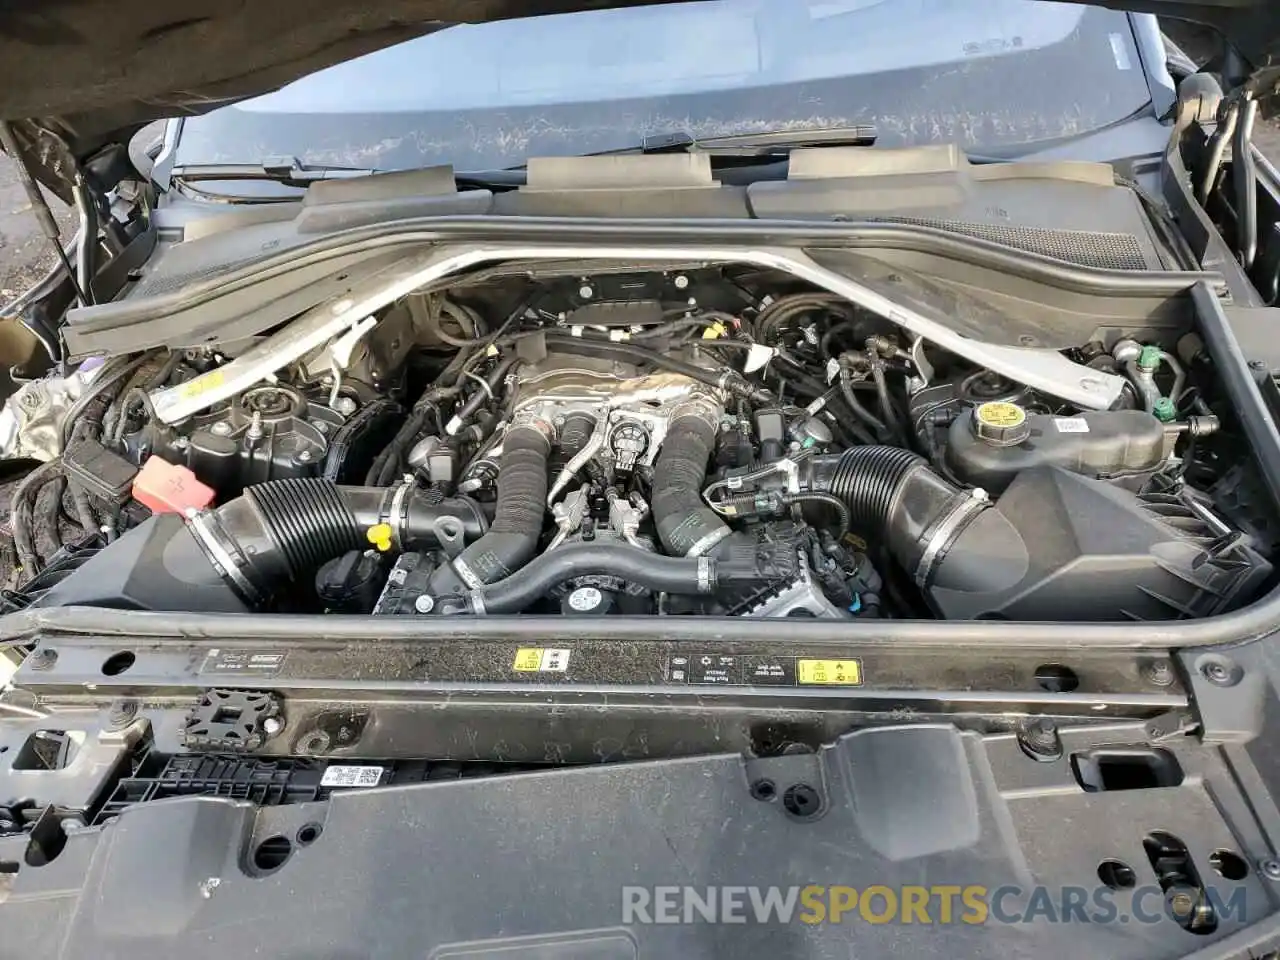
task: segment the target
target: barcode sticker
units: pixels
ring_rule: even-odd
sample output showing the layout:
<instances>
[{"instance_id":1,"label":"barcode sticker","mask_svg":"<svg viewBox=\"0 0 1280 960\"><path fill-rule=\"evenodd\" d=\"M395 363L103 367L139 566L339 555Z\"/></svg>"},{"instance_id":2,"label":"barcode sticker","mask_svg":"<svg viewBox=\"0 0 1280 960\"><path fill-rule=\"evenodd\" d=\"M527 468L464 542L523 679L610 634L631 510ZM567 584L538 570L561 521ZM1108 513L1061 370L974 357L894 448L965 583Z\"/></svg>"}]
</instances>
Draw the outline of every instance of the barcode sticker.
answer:
<instances>
[{"instance_id":1,"label":"barcode sticker","mask_svg":"<svg viewBox=\"0 0 1280 960\"><path fill-rule=\"evenodd\" d=\"M373 787L379 785L385 768L380 766L356 765L331 765L325 769L321 781L321 786L328 787Z\"/></svg>"},{"instance_id":2,"label":"barcode sticker","mask_svg":"<svg viewBox=\"0 0 1280 960\"><path fill-rule=\"evenodd\" d=\"M1090 433L1088 422L1084 418L1078 417L1073 418L1055 418L1054 422L1057 431L1061 433Z\"/></svg>"}]
</instances>

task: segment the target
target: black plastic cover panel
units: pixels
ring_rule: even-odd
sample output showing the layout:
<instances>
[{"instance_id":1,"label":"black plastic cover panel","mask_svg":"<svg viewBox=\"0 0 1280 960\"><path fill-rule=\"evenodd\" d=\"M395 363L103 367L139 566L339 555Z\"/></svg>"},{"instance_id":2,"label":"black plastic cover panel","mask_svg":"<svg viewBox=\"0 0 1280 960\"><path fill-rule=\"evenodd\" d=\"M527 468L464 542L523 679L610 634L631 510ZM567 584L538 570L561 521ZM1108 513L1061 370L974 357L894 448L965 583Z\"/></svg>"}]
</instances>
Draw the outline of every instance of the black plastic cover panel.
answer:
<instances>
[{"instance_id":1,"label":"black plastic cover panel","mask_svg":"<svg viewBox=\"0 0 1280 960\"><path fill-rule=\"evenodd\" d=\"M46 867L19 866L6 901L0 904L0 958L90 960L256 956L337 960L358 957L525 957L606 960L639 957L1060 957L1157 958L1182 956L1241 930L1241 918L1223 916L1211 933L1197 936L1175 923L940 923L935 902L932 923L867 923L855 911L841 923L644 923L642 914L624 915L624 888L843 885L859 888L944 885L1097 890L1100 862L1114 859L1132 868L1135 891L1159 889L1143 843L1153 831L1181 840L1195 869L1226 899L1240 892L1249 922L1262 921L1276 909L1274 896L1253 869L1230 881L1212 872L1212 851L1240 849L1223 813L1241 801L1218 753L1189 741L1170 742L1167 753L1185 774L1176 786L1085 791L1072 774L1070 753L1101 750L1134 729L1064 730L1064 757L1044 763L1022 753L1014 736L963 734L951 727L923 725L860 731L819 752L745 761L737 755L618 765L333 793L328 801L263 808L219 797L176 798L129 807L112 824L71 834L61 855ZM21 860L21 838L0 841L0 860ZM1007 896L1005 911L1026 911L1027 901ZM1114 902L1128 910L1123 889Z\"/></svg>"}]
</instances>

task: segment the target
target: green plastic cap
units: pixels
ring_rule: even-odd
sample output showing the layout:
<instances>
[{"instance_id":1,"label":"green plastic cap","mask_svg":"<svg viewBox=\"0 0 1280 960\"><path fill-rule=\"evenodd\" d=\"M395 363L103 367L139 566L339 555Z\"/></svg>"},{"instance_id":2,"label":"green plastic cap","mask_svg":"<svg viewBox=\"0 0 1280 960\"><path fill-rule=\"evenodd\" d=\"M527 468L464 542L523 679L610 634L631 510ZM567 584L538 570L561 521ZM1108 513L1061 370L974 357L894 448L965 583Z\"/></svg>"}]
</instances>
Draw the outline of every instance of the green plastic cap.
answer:
<instances>
[{"instance_id":1,"label":"green plastic cap","mask_svg":"<svg viewBox=\"0 0 1280 960\"><path fill-rule=\"evenodd\" d=\"M1147 345L1142 348L1137 361L1138 366L1143 369L1149 370L1158 368L1161 362L1161 355L1162 351L1160 347L1155 345Z\"/></svg>"},{"instance_id":2,"label":"green plastic cap","mask_svg":"<svg viewBox=\"0 0 1280 960\"><path fill-rule=\"evenodd\" d=\"M1155 401L1152 412L1155 417L1163 422L1172 422L1176 417L1177 413L1174 401L1168 397L1161 397Z\"/></svg>"}]
</instances>

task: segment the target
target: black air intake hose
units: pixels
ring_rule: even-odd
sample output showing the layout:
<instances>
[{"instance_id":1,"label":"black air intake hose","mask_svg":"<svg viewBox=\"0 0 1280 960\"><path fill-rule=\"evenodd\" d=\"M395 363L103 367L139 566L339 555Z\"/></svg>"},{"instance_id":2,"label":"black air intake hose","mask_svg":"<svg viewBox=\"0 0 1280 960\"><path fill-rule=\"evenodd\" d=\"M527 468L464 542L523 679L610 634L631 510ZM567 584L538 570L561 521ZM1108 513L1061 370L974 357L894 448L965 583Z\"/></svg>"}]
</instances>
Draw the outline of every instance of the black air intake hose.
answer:
<instances>
[{"instance_id":1,"label":"black air intake hose","mask_svg":"<svg viewBox=\"0 0 1280 960\"><path fill-rule=\"evenodd\" d=\"M324 479L287 479L251 486L240 496L189 521L195 535L210 557L250 602L265 599L281 584L304 577L326 561L348 551L374 547L408 549L429 544L464 543L480 537L486 525L479 505L463 497L433 503L417 488L340 487Z\"/></svg>"},{"instance_id":2,"label":"black air intake hose","mask_svg":"<svg viewBox=\"0 0 1280 960\"><path fill-rule=\"evenodd\" d=\"M961 490L934 472L924 459L906 449L887 446L863 446L850 449L841 454L816 456L802 462L799 481L801 490L832 494L848 504L852 529L886 544L896 559L922 586L936 582L942 575L941 563L962 533L983 513L989 502L982 496ZM1002 536L1001 532L987 529L983 536ZM1017 536L1011 529L1002 533Z\"/></svg>"},{"instance_id":3,"label":"black air intake hose","mask_svg":"<svg viewBox=\"0 0 1280 960\"><path fill-rule=\"evenodd\" d=\"M465 600L471 612L490 614L519 613L549 593L557 585L584 575L600 575L616 577L649 590L686 595L710 594L720 585L767 582L776 578L796 575L798 568L795 556L768 550L748 549L727 552L724 557L666 557L620 542L592 542L563 545L541 555L504 580L471 592ZM448 600L438 611L442 613L463 612L451 607Z\"/></svg>"},{"instance_id":4,"label":"black air intake hose","mask_svg":"<svg viewBox=\"0 0 1280 960\"><path fill-rule=\"evenodd\" d=\"M471 608L478 613L500 614L521 612L561 583L583 575L615 576L653 591L663 591L680 594L707 594L716 587L715 562L708 558L678 558L661 556L626 544L596 542L563 545L538 557L504 580L472 592L470 596Z\"/></svg>"},{"instance_id":5,"label":"black air intake hose","mask_svg":"<svg viewBox=\"0 0 1280 960\"><path fill-rule=\"evenodd\" d=\"M687 413L673 417L655 463L652 503L653 516L659 537L667 553L679 557L705 555L730 534L730 529L702 499L708 461L716 439L717 428L711 418L702 413Z\"/></svg>"},{"instance_id":6,"label":"black air intake hose","mask_svg":"<svg viewBox=\"0 0 1280 960\"><path fill-rule=\"evenodd\" d=\"M509 428L503 440L503 451L497 479L497 494L495 518L488 532L459 555L450 567L440 567L432 578L430 591L449 593L454 575L470 588L507 577L526 563L535 554L545 515L545 503L548 493L548 464L550 444L547 434L535 425Z\"/></svg>"}]
</instances>

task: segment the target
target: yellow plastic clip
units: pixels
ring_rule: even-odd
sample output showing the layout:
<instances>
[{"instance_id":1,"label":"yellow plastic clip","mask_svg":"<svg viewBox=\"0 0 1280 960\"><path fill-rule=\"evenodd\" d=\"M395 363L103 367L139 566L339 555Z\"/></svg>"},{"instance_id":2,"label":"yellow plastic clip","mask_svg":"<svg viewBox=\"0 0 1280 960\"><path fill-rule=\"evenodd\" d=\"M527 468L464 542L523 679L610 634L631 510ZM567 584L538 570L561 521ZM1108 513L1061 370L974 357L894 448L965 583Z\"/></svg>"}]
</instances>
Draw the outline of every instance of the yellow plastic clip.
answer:
<instances>
[{"instance_id":1,"label":"yellow plastic clip","mask_svg":"<svg viewBox=\"0 0 1280 960\"><path fill-rule=\"evenodd\" d=\"M727 329L722 322L717 321L704 330L702 335L702 339L712 340L717 339L725 335Z\"/></svg>"},{"instance_id":2,"label":"yellow plastic clip","mask_svg":"<svg viewBox=\"0 0 1280 960\"><path fill-rule=\"evenodd\" d=\"M366 538L378 551L385 552L391 549L393 533L392 527L386 523L379 523L369 527L366 531Z\"/></svg>"}]
</instances>

